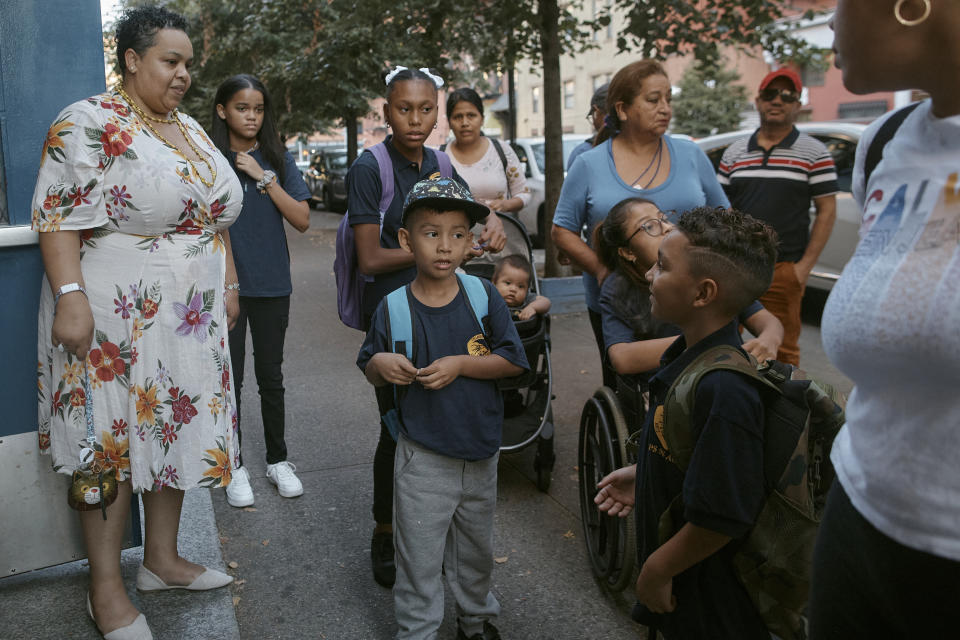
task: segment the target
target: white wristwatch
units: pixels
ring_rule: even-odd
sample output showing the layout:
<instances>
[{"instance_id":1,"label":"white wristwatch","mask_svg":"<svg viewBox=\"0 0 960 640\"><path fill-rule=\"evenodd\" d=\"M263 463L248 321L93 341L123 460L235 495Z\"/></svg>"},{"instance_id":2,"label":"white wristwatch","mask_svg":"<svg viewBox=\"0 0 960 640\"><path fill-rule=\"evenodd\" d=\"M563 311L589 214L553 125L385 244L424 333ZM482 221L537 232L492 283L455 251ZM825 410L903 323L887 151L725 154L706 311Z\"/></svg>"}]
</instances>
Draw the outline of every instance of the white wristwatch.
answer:
<instances>
[{"instance_id":1,"label":"white wristwatch","mask_svg":"<svg viewBox=\"0 0 960 640\"><path fill-rule=\"evenodd\" d=\"M86 296L85 288L76 282L72 282L63 285L54 293L54 306L56 306L61 296L65 294L77 291L81 292Z\"/></svg>"}]
</instances>

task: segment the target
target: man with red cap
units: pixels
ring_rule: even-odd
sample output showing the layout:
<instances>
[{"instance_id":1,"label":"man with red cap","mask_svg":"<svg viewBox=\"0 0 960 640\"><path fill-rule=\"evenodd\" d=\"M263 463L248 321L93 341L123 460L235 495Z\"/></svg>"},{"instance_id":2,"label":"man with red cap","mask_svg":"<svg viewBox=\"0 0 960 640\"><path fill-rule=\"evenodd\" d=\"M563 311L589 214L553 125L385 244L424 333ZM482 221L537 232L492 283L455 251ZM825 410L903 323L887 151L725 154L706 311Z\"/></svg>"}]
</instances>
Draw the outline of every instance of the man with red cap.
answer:
<instances>
[{"instance_id":1,"label":"man with red cap","mask_svg":"<svg viewBox=\"0 0 960 640\"><path fill-rule=\"evenodd\" d=\"M801 300L808 277L829 237L836 218L836 193L838 189L835 165L829 152L821 142L797 130L794 125L801 107L802 81L795 72L787 68L780 68L769 73L760 84L756 105L761 125L751 136L732 143L724 153L719 167L718 178L733 206L767 223L775 229L779 237L778 256L773 282L760 301L784 325L784 338L777 356L778 360L796 365L799 361L799 345ZM808 220L811 198L817 214L812 229Z\"/></svg>"}]
</instances>

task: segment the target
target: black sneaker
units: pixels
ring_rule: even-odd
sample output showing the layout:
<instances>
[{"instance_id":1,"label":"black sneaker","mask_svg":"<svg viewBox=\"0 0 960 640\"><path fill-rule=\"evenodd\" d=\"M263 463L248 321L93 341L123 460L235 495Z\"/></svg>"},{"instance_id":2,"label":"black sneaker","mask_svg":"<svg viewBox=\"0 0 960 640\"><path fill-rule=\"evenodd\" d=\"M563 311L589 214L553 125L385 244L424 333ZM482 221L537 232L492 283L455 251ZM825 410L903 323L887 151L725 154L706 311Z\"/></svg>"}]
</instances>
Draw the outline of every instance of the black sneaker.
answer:
<instances>
[{"instance_id":1,"label":"black sneaker","mask_svg":"<svg viewBox=\"0 0 960 640\"><path fill-rule=\"evenodd\" d=\"M499 631L493 624L487 621L484 621L482 632L468 637L458 624L457 640L500 640L501 638Z\"/></svg>"},{"instance_id":2,"label":"black sneaker","mask_svg":"<svg viewBox=\"0 0 960 640\"><path fill-rule=\"evenodd\" d=\"M374 533L371 543L371 559L374 578L377 583L387 588L393 588L396 578L396 568L394 558L393 532Z\"/></svg>"}]
</instances>

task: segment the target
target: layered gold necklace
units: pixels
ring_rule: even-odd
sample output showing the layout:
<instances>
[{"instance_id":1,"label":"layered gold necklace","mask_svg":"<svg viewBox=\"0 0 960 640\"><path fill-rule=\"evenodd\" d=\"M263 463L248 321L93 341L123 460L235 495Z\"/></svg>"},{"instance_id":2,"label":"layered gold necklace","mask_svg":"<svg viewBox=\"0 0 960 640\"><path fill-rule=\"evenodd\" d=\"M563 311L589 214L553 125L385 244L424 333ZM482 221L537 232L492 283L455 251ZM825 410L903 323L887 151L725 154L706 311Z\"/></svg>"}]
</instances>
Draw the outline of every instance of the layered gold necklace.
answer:
<instances>
[{"instance_id":1,"label":"layered gold necklace","mask_svg":"<svg viewBox=\"0 0 960 640\"><path fill-rule=\"evenodd\" d=\"M190 166L193 172L206 187L213 187L216 179L217 173L215 168L207 158L192 141L185 126L179 118L176 108L172 113L173 118L157 118L149 115L129 97L120 84L115 87L117 92L157 138L166 145L178 151ZM205 164L211 175L210 181L206 180L198 170L196 164L179 147L168 140L158 132L151 122L162 124L176 124L188 145L197 157Z\"/></svg>"}]
</instances>

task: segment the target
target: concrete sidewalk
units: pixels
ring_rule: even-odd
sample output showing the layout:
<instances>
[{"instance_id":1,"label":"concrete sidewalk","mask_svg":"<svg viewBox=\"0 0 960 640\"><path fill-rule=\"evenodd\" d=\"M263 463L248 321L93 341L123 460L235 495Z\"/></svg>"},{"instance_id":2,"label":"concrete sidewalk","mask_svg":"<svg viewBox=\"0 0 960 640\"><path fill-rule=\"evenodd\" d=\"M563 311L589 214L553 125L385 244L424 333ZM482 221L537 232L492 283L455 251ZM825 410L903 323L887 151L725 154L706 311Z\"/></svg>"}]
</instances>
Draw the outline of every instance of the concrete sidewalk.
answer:
<instances>
[{"instance_id":1,"label":"concrete sidewalk","mask_svg":"<svg viewBox=\"0 0 960 640\"><path fill-rule=\"evenodd\" d=\"M140 549L123 552L124 575L134 601L147 616L157 639L268 639L306 638L356 640L390 639L395 632L391 592L376 585L370 573L369 544L372 527L372 460L379 431L374 392L354 363L363 336L338 322L333 272L334 241L339 215L314 211L308 233L289 232L294 284L285 361L288 454L305 486L303 497L283 500L265 477L264 446L252 362L248 362L244 390L244 455L257 499L253 508L235 509L227 505L223 491L187 491L179 547L187 558L219 568L233 564L234 586L212 592L179 592L142 595L134 591L134 577L141 555ZM629 619L630 598L612 598L592 578L582 537L577 482L577 439L581 406L600 383L599 359L586 313L555 314L552 325L556 466L549 494L536 490L532 448L501 458L495 536L494 591L504 610L497 624L505 638L516 640L574 640L598 638L643 638L643 631ZM84 610L87 571L83 561L0 580L0 639L95 639L100 637ZM849 388L849 384L818 355L819 332L807 325L802 340L806 368ZM454 606L447 595L446 617L439 640L452 640L456 633Z\"/></svg>"}]
</instances>

